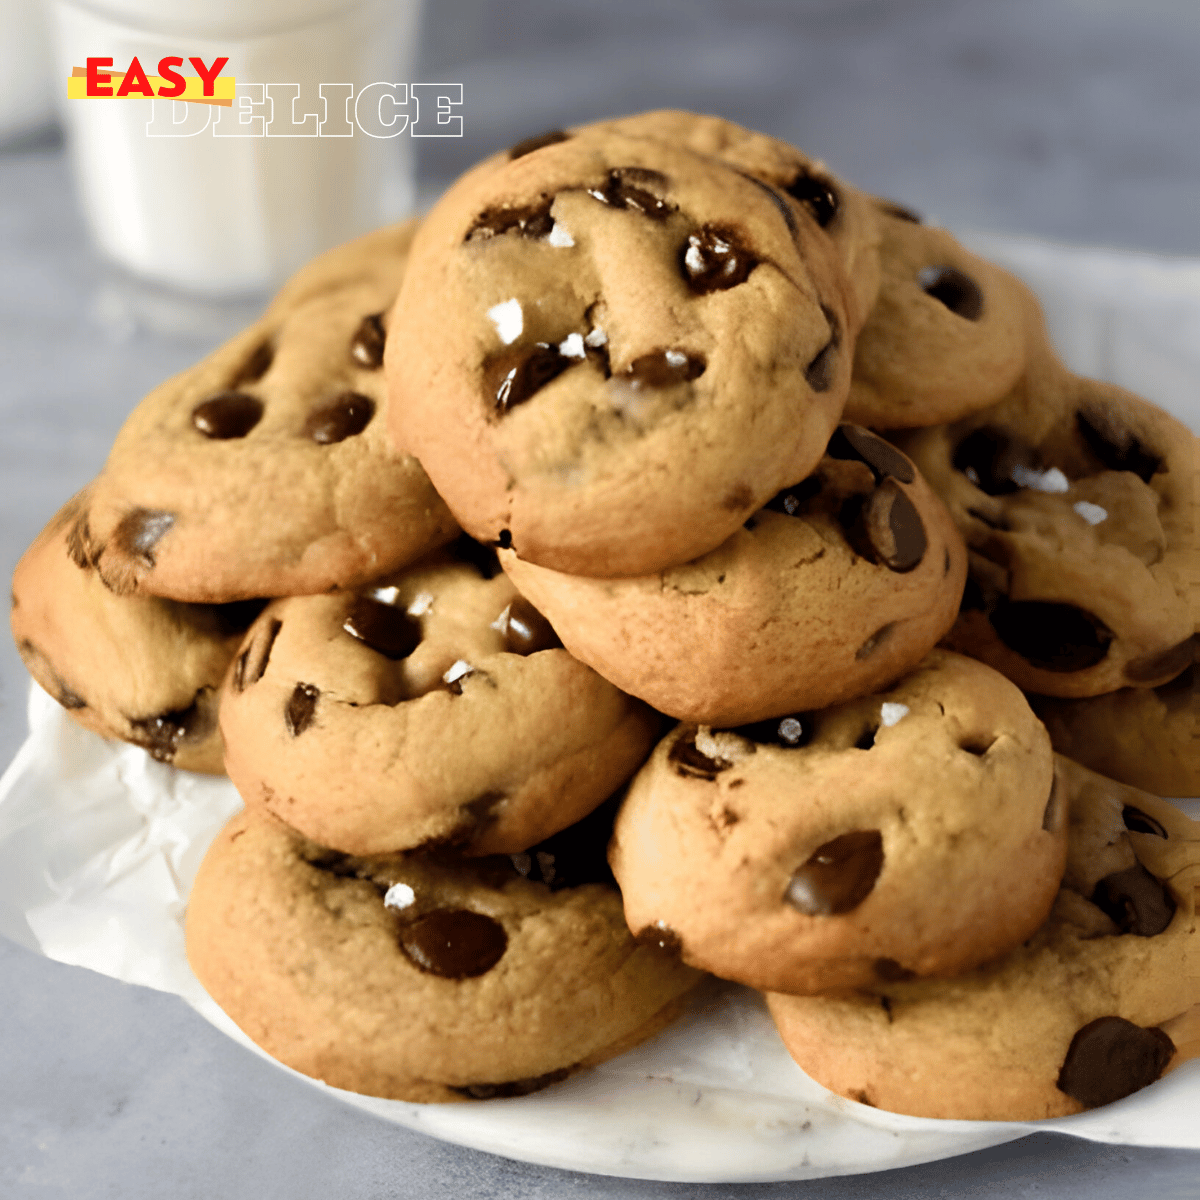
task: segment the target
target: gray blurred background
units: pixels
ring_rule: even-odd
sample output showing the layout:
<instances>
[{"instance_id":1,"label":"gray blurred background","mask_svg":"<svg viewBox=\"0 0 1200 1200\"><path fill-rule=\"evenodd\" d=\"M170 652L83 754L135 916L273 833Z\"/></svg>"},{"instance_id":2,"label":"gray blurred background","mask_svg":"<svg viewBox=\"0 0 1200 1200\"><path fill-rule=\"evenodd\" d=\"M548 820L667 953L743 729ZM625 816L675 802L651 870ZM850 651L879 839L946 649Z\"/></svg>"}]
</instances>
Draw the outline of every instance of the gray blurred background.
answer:
<instances>
[{"instance_id":1,"label":"gray blurred background","mask_svg":"<svg viewBox=\"0 0 1200 1200\"><path fill-rule=\"evenodd\" d=\"M425 203L476 158L546 128L663 105L712 112L791 140L860 186L903 202L957 230L1001 232L1174 255L1200 255L1200 4L1186 0L648 0L429 0L414 79L464 84L464 138L418 145L419 195ZM584 1196L838 1197L1195 1196L1200 1159L1195 1153L1098 1146L1043 1135L946 1163L824 1183L701 1188L608 1180L534 1168L440 1145L344 1109L240 1050L173 999L48 962L9 943L0 944L0 1195L7 1197L417 1197ZM254 316L263 296L214 304L146 286L105 264L92 249L77 209L64 147L52 128L34 126L10 137L0 153L0 570L6 574L57 506L98 472L123 416L150 387L196 360ZM9 639L0 639L0 760L9 761L23 738L27 679Z\"/></svg>"}]
</instances>

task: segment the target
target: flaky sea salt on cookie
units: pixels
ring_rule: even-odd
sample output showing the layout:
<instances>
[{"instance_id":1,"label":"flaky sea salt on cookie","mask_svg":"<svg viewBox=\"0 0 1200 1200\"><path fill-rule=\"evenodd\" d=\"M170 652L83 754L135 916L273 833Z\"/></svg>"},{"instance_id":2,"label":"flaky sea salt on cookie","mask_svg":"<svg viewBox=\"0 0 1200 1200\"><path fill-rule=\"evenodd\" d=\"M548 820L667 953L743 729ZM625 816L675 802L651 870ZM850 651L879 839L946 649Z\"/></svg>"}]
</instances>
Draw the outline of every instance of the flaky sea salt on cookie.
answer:
<instances>
[{"instance_id":1,"label":"flaky sea salt on cookie","mask_svg":"<svg viewBox=\"0 0 1200 1200\"><path fill-rule=\"evenodd\" d=\"M471 534L552 569L599 577L633 576L687 561L716 547L777 491L813 469L840 414L849 385L853 298L834 243L807 205L725 163L616 123L523 150L515 159L492 158L465 176L436 204L415 240L410 273L393 309L386 360L394 437L420 460L456 517Z\"/></svg>"}]
</instances>

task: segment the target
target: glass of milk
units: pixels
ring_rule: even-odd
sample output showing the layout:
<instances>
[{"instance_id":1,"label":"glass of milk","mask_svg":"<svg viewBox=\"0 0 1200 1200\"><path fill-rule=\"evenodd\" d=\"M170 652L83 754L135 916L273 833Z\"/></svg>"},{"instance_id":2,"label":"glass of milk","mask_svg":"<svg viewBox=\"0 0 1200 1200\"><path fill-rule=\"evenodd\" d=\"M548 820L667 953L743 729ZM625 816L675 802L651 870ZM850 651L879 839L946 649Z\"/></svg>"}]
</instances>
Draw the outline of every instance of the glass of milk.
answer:
<instances>
[{"instance_id":1,"label":"glass of milk","mask_svg":"<svg viewBox=\"0 0 1200 1200\"><path fill-rule=\"evenodd\" d=\"M135 274L172 287L212 294L258 291L273 286L320 251L407 214L413 202L412 142L403 107L414 54L421 0L55 0L53 16L58 95L82 206L93 237L105 256ZM139 96L121 99L67 98L67 76L87 70L89 59L112 59L112 66L94 65L94 84L117 93L135 57L152 90L173 86L170 74L198 76L193 57L210 73L216 59L228 59L218 74L235 80L235 94L222 104ZM182 59L159 73L165 58Z\"/></svg>"}]
</instances>

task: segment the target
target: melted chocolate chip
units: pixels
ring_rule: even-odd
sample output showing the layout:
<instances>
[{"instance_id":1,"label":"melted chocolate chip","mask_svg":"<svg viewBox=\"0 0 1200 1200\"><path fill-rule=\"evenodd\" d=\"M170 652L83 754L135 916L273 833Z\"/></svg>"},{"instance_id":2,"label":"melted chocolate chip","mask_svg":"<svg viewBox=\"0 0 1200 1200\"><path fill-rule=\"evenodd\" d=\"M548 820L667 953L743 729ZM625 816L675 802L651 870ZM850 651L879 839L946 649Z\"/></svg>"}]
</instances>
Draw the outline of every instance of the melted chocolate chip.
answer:
<instances>
[{"instance_id":1,"label":"melted chocolate chip","mask_svg":"<svg viewBox=\"0 0 1200 1200\"><path fill-rule=\"evenodd\" d=\"M518 1097L532 1094L567 1078L571 1072L571 1068L565 1067L542 1075L500 1083L479 1083L460 1086L450 1086L449 1090L468 1099L481 1100Z\"/></svg>"},{"instance_id":2,"label":"melted chocolate chip","mask_svg":"<svg viewBox=\"0 0 1200 1200\"><path fill-rule=\"evenodd\" d=\"M862 506L859 523L849 531L853 547L871 561L882 564L895 573L906 573L917 567L924 557L928 544L926 532L918 510L894 479L885 479L870 495Z\"/></svg>"},{"instance_id":3,"label":"melted chocolate chip","mask_svg":"<svg viewBox=\"0 0 1200 1200\"><path fill-rule=\"evenodd\" d=\"M720 226L706 225L699 234L690 235L680 257L681 271L693 293L702 294L728 289L743 283L758 263L758 259L742 244L737 234Z\"/></svg>"},{"instance_id":4,"label":"melted chocolate chip","mask_svg":"<svg viewBox=\"0 0 1200 1200\"><path fill-rule=\"evenodd\" d=\"M494 548L477 541L464 533L448 546L447 550L455 560L473 566L483 580L492 580L502 571L499 560ZM502 531L500 543L505 549L504 535L507 531Z\"/></svg>"},{"instance_id":5,"label":"melted chocolate chip","mask_svg":"<svg viewBox=\"0 0 1200 1200\"><path fill-rule=\"evenodd\" d=\"M1122 932L1144 937L1156 936L1168 927L1174 915L1176 907L1174 899L1165 884L1139 864L1109 875L1099 881L1091 897L1092 902L1109 916Z\"/></svg>"},{"instance_id":6,"label":"melted chocolate chip","mask_svg":"<svg viewBox=\"0 0 1200 1200\"><path fill-rule=\"evenodd\" d=\"M383 313L376 313L365 316L351 339L350 346L350 355L355 362L366 369L373 370L382 367L386 338L386 333L383 323Z\"/></svg>"},{"instance_id":7,"label":"melted chocolate chip","mask_svg":"<svg viewBox=\"0 0 1200 1200\"><path fill-rule=\"evenodd\" d=\"M249 645L239 655L234 666L233 679L234 690L239 693L249 686L259 681L265 673L275 640L282 627L282 622L273 618L266 626L257 633Z\"/></svg>"},{"instance_id":8,"label":"melted chocolate chip","mask_svg":"<svg viewBox=\"0 0 1200 1200\"><path fill-rule=\"evenodd\" d=\"M862 643L855 653L855 661L861 661L869 657L891 635L895 628L895 622L889 622L881 627Z\"/></svg>"},{"instance_id":9,"label":"melted chocolate chip","mask_svg":"<svg viewBox=\"0 0 1200 1200\"><path fill-rule=\"evenodd\" d=\"M1020 486L1012 477L1018 468L1035 473L1042 472L1042 460L1033 448L1002 430L985 426L973 431L960 442L953 455L953 466L968 477L973 484L989 495L1006 495L1018 491Z\"/></svg>"},{"instance_id":10,"label":"melted chocolate chip","mask_svg":"<svg viewBox=\"0 0 1200 1200\"><path fill-rule=\"evenodd\" d=\"M917 283L925 293L945 306L951 313L970 321L977 321L982 317L984 309L983 293L976 282L959 269L948 266L931 266L920 269L917 276Z\"/></svg>"},{"instance_id":11,"label":"melted chocolate chip","mask_svg":"<svg viewBox=\"0 0 1200 1200\"><path fill-rule=\"evenodd\" d=\"M1123 821L1127 829L1131 832L1147 834L1165 839L1169 837L1167 830L1157 820L1136 807L1131 805L1124 805L1122 813Z\"/></svg>"},{"instance_id":12,"label":"melted chocolate chip","mask_svg":"<svg viewBox=\"0 0 1200 1200\"><path fill-rule=\"evenodd\" d=\"M485 390L492 399L495 412L500 415L529 400L540 390L578 360L562 354L557 346L546 343L536 343L533 347L502 355L490 362L485 369Z\"/></svg>"},{"instance_id":13,"label":"melted chocolate chip","mask_svg":"<svg viewBox=\"0 0 1200 1200\"><path fill-rule=\"evenodd\" d=\"M637 211L653 219L662 219L675 210L675 206L666 201L663 196L668 187L668 178L662 173L652 169L636 167L624 167L612 170L602 188L588 188L589 194L612 207Z\"/></svg>"},{"instance_id":14,"label":"melted chocolate chip","mask_svg":"<svg viewBox=\"0 0 1200 1200\"><path fill-rule=\"evenodd\" d=\"M722 732L729 732L757 744L777 746L789 749L803 748L811 742L816 724L809 713L795 713L738 726Z\"/></svg>"},{"instance_id":15,"label":"melted chocolate chip","mask_svg":"<svg viewBox=\"0 0 1200 1200\"><path fill-rule=\"evenodd\" d=\"M923 220L920 214L914 210L897 202L885 199L877 199L876 203L880 210L890 217L916 224L921 224Z\"/></svg>"},{"instance_id":16,"label":"melted chocolate chip","mask_svg":"<svg viewBox=\"0 0 1200 1200\"><path fill-rule=\"evenodd\" d=\"M551 212L554 197L543 197L538 203L520 207L501 207L486 210L478 216L466 235L465 241L481 240L502 235L511 231L520 236L535 239L547 237L553 228L554 222Z\"/></svg>"},{"instance_id":17,"label":"melted chocolate chip","mask_svg":"<svg viewBox=\"0 0 1200 1200\"><path fill-rule=\"evenodd\" d=\"M862 830L841 835L819 847L793 876L785 895L786 901L803 914L813 916L837 915L853 910L871 893L883 865L884 855L881 833L876 830Z\"/></svg>"},{"instance_id":18,"label":"melted chocolate chip","mask_svg":"<svg viewBox=\"0 0 1200 1200\"><path fill-rule=\"evenodd\" d=\"M259 398L244 392L226 391L217 394L200 403L193 409L191 417L193 426L204 435L215 440L237 439L246 436L261 420L265 408Z\"/></svg>"},{"instance_id":19,"label":"melted chocolate chip","mask_svg":"<svg viewBox=\"0 0 1200 1200\"><path fill-rule=\"evenodd\" d=\"M1195 634L1169 649L1132 660L1125 665L1124 672L1127 681L1136 684L1149 684L1168 677L1174 677L1188 668L1194 661L1200 639Z\"/></svg>"},{"instance_id":20,"label":"melted chocolate chip","mask_svg":"<svg viewBox=\"0 0 1200 1200\"><path fill-rule=\"evenodd\" d=\"M733 764L727 760L710 758L697 749L695 742L696 731L694 728L679 737L669 751L668 761L674 764L677 774L687 777L699 778L709 781L715 780L717 774L730 768Z\"/></svg>"},{"instance_id":21,"label":"melted chocolate chip","mask_svg":"<svg viewBox=\"0 0 1200 1200\"><path fill-rule=\"evenodd\" d=\"M231 386L235 389L244 384L256 382L264 376L273 362L274 350L270 342L264 342L255 348L231 382Z\"/></svg>"},{"instance_id":22,"label":"melted chocolate chip","mask_svg":"<svg viewBox=\"0 0 1200 1200\"><path fill-rule=\"evenodd\" d=\"M375 413L375 404L372 399L362 394L349 391L343 393L326 405L310 414L306 421L304 431L314 442L324 445L338 443L362 432L368 425Z\"/></svg>"},{"instance_id":23,"label":"melted chocolate chip","mask_svg":"<svg viewBox=\"0 0 1200 1200\"><path fill-rule=\"evenodd\" d=\"M827 343L805 369L804 373L807 384L814 392L823 393L833 385L837 363L837 352L840 342L840 330L835 313L823 305L822 310L830 328L830 337Z\"/></svg>"},{"instance_id":24,"label":"melted chocolate chip","mask_svg":"<svg viewBox=\"0 0 1200 1200\"><path fill-rule=\"evenodd\" d=\"M877 481L890 476L904 483L912 483L916 477L915 468L909 459L893 446L864 427L847 423L843 423L837 427L828 444L826 454L836 459L861 461L871 468Z\"/></svg>"},{"instance_id":25,"label":"melted chocolate chip","mask_svg":"<svg viewBox=\"0 0 1200 1200\"><path fill-rule=\"evenodd\" d=\"M675 958L682 958L683 946L682 940L678 933L660 921L653 925L647 926L635 935L635 942L639 945L653 948L662 951Z\"/></svg>"},{"instance_id":26,"label":"melted chocolate chip","mask_svg":"<svg viewBox=\"0 0 1200 1200\"><path fill-rule=\"evenodd\" d=\"M989 615L989 620L1001 642L1038 669L1061 673L1084 670L1102 661L1106 656L1113 637L1112 632L1095 616L1073 605L1039 601L1011 601L1001 597Z\"/></svg>"},{"instance_id":27,"label":"melted chocolate chip","mask_svg":"<svg viewBox=\"0 0 1200 1200\"><path fill-rule=\"evenodd\" d=\"M1078 1030L1071 1041L1057 1080L1058 1089L1089 1108L1105 1105L1125 1097L1157 1080L1174 1054L1175 1046L1169 1036L1159 1028L1144 1028L1117 1016L1105 1016L1088 1023Z\"/></svg>"},{"instance_id":28,"label":"melted chocolate chip","mask_svg":"<svg viewBox=\"0 0 1200 1200\"><path fill-rule=\"evenodd\" d=\"M188 737L201 737L206 731L211 718L195 701L186 708L130 721L130 740L144 749L157 761L169 764L174 760L179 744Z\"/></svg>"},{"instance_id":29,"label":"melted chocolate chip","mask_svg":"<svg viewBox=\"0 0 1200 1200\"><path fill-rule=\"evenodd\" d=\"M295 687L285 708L285 720L289 733L293 736L298 736L309 728L314 719L320 692L318 688L311 684L300 682Z\"/></svg>"},{"instance_id":30,"label":"melted chocolate chip","mask_svg":"<svg viewBox=\"0 0 1200 1200\"><path fill-rule=\"evenodd\" d=\"M1153 475L1166 470L1165 457L1152 451L1127 427L1115 406L1098 402L1083 405L1076 415L1077 427L1092 453L1108 470L1132 472L1148 484Z\"/></svg>"},{"instance_id":31,"label":"melted chocolate chip","mask_svg":"<svg viewBox=\"0 0 1200 1200\"><path fill-rule=\"evenodd\" d=\"M839 199L836 191L830 183L803 170L784 189L787 193L807 208L821 228L827 227L837 215L839 208Z\"/></svg>"},{"instance_id":32,"label":"melted chocolate chip","mask_svg":"<svg viewBox=\"0 0 1200 1200\"><path fill-rule=\"evenodd\" d=\"M702 375L706 368L704 356L687 354L678 350L660 350L639 356L614 378L634 388L649 387L664 388L692 381Z\"/></svg>"},{"instance_id":33,"label":"melted chocolate chip","mask_svg":"<svg viewBox=\"0 0 1200 1200\"><path fill-rule=\"evenodd\" d=\"M465 909L436 909L401 927L399 937L401 949L414 965L424 972L455 980L477 977L486 973L501 959L507 947L508 939L503 925L491 917Z\"/></svg>"},{"instance_id":34,"label":"melted chocolate chip","mask_svg":"<svg viewBox=\"0 0 1200 1200\"><path fill-rule=\"evenodd\" d=\"M807 503L818 495L822 488L822 479L818 476L814 475L776 494L764 507L770 510L792 516L799 515Z\"/></svg>"},{"instance_id":35,"label":"melted chocolate chip","mask_svg":"<svg viewBox=\"0 0 1200 1200\"><path fill-rule=\"evenodd\" d=\"M553 130L521 140L510 148L508 157L511 161L525 156L547 146L560 143L569 139L570 135L561 130Z\"/></svg>"},{"instance_id":36,"label":"melted chocolate chip","mask_svg":"<svg viewBox=\"0 0 1200 1200\"><path fill-rule=\"evenodd\" d=\"M914 978L915 974L912 970L905 968L893 958L881 957L874 960L873 967L875 975L884 982L903 982ZM889 1024L892 1019L889 1007Z\"/></svg>"},{"instance_id":37,"label":"melted chocolate chip","mask_svg":"<svg viewBox=\"0 0 1200 1200\"><path fill-rule=\"evenodd\" d=\"M560 648L562 643L548 620L524 597L516 596L509 606L504 630L505 648L509 652L526 655L549 649Z\"/></svg>"},{"instance_id":38,"label":"melted chocolate chip","mask_svg":"<svg viewBox=\"0 0 1200 1200\"><path fill-rule=\"evenodd\" d=\"M175 515L167 512L139 508L128 513L118 524L113 535L113 541L117 548L127 556L140 559L145 566L152 568L155 563L154 550L160 540L171 528L175 521Z\"/></svg>"},{"instance_id":39,"label":"melted chocolate chip","mask_svg":"<svg viewBox=\"0 0 1200 1200\"><path fill-rule=\"evenodd\" d=\"M368 595L356 596L342 626L345 631L391 661L399 661L409 656L420 643L422 636L420 623L403 609L380 601Z\"/></svg>"}]
</instances>

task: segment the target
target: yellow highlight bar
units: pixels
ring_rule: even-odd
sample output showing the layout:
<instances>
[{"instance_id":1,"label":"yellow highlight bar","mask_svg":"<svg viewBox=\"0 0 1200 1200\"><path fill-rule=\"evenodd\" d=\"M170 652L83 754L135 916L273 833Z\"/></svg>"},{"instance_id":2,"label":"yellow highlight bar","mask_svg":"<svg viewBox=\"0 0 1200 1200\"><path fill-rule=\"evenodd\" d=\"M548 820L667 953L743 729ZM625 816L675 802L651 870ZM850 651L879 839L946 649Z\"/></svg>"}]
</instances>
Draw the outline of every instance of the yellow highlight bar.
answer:
<instances>
[{"instance_id":1,"label":"yellow highlight bar","mask_svg":"<svg viewBox=\"0 0 1200 1200\"><path fill-rule=\"evenodd\" d=\"M182 93L168 98L184 101L231 107L235 93L236 79L231 76L218 76L213 82L213 96L205 96L203 81L200 76L184 76L186 87ZM87 91L86 69L75 67L67 81L67 94L69 99L150 99L142 90L129 91L125 96L117 96L125 73L107 68L100 68L100 75L108 74L111 78L100 85L111 89L111 96L88 96ZM156 97L161 89L171 90L176 86L173 82L161 77L147 75L147 80Z\"/></svg>"}]
</instances>

